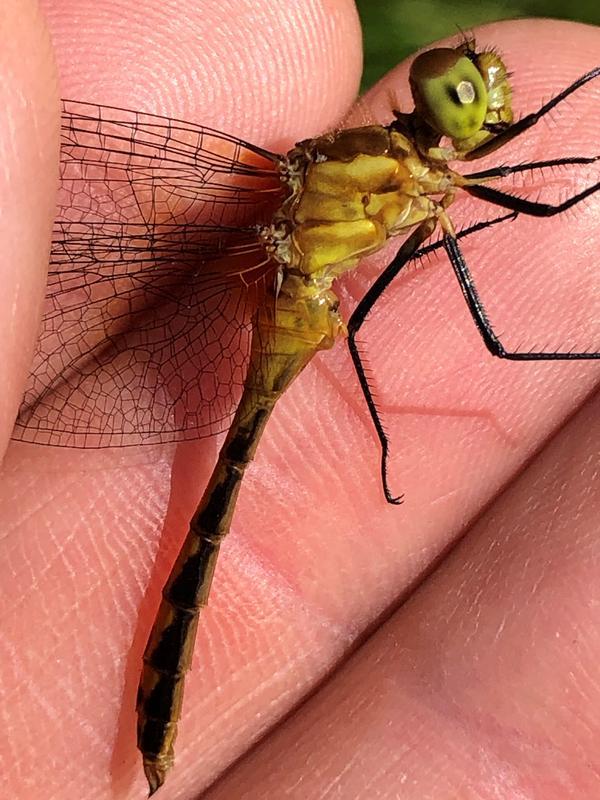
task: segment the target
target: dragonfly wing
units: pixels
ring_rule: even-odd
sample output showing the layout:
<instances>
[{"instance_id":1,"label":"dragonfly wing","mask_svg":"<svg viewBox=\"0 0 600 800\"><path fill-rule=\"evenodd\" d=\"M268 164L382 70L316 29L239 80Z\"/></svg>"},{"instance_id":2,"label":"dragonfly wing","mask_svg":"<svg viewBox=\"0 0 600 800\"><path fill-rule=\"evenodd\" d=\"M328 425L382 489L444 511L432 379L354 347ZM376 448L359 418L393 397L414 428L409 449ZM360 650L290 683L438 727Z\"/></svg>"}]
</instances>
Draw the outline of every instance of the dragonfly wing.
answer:
<instances>
[{"instance_id":1,"label":"dragonfly wing","mask_svg":"<svg viewBox=\"0 0 600 800\"><path fill-rule=\"evenodd\" d=\"M97 447L170 441L211 435L226 427L244 378L252 313L275 271L254 233L253 224L267 222L283 196L276 156L218 131L146 114L88 104L64 102L63 113L59 211L53 234L46 306L31 373L13 437L26 441L64 446Z\"/></svg>"}]
</instances>

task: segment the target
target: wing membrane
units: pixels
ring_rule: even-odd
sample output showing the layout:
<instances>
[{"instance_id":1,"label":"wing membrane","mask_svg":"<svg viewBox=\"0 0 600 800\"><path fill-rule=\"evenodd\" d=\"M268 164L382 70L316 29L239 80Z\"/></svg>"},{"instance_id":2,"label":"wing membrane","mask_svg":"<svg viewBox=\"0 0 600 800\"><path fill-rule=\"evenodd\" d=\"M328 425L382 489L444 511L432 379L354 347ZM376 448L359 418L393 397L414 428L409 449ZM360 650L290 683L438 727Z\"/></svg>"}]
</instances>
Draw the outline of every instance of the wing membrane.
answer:
<instances>
[{"instance_id":1,"label":"wing membrane","mask_svg":"<svg viewBox=\"0 0 600 800\"><path fill-rule=\"evenodd\" d=\"M226 426L243 382L252 314L274 272L255 234L255 224L268 222L284 194L278 171L278 156L216 130L142 113L71 101L63 101L60 204L53 234L45 313L30 378L13 436L20 440L64 446L97 447L166 441L212 435Z\"/></svg>"}]
</instances>

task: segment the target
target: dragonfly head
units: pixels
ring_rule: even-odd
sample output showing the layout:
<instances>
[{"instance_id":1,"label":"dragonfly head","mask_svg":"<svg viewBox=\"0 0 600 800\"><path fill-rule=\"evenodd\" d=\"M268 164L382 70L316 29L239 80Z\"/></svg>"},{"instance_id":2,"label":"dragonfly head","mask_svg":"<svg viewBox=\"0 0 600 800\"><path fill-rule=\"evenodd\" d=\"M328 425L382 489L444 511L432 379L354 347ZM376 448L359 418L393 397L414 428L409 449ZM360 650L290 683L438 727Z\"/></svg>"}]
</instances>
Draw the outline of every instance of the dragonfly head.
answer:
<instances>
[{"instance_id":1,"label":"dragonfly head","mask_svg":"<svg viewBox=\"0 0 600 800\"><path fill-rule=\"evenodd\" d=\"M409 79L415 107L414 115L430 129L433 137L449 137L456 151L467 152L498 133L512 122L511 92L508 73L500 57L493 51L476 52L473 41L466 41L456 48L436 48L418 55L412 63Z\"/></svg>"}]
</instances>

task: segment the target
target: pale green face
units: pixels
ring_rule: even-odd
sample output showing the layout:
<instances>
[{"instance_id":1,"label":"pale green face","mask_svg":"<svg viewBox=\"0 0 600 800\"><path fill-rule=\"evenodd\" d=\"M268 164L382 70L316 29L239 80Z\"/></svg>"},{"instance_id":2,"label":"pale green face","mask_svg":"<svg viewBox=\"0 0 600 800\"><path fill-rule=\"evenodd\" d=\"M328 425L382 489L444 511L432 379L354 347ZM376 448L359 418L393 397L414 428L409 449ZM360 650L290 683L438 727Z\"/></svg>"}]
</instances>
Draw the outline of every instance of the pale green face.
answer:
<instances>
[{"instance_id":1,"label":"pale green face","mask_svg":"<svg viewBox=\"0 0 600 800\"><path fill-rule=\"evenodd\" d=\"M480 132L485 122L488 111L488 95L484 78L475 63L464 53L464 49L437 48L423 53L416 58L411 66L410 83L417 113L424 118L435 131L454 140L466 140Z\"/></svg>"}]
</instances>

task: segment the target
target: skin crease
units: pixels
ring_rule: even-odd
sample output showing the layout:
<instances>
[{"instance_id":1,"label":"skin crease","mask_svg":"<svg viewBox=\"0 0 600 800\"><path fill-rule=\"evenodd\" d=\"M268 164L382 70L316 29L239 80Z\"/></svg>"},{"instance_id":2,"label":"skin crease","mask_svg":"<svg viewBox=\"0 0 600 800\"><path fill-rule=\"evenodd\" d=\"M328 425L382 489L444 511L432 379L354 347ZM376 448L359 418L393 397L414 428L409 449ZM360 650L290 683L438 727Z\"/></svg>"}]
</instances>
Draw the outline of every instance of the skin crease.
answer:
<instances>
[{"instance_id":1,"label":"skin crease","mask_svg":"<svg viewBox=\"0 0 600 800\"><path fill-rule=\"evenodd\" d=\"M314 361L280 402L246 479L231 536L223 547L209 609L203 616L194 667L188 681L174 769L159 798L194 798L230 767L204 797L485 798L596 798L599 792L598 589L597 401L589 400L599 373L595 364L513 365L491 358L481 344L451 279L429 297L429 278L451 272L434 264L413 279L415 294L394 296L395 323L374 317L367 339L375 341L392 326L396 338L382 365L388 398L401 391L386 419L394 447L393 473L407 499L400 509L385 505L378 482L378 450L343 343ZM77 453L13 445L8 448L0 490L3 614L0 627L2 707L7 735L0 747L4 792L17 800L144 797L145 787L135 741L134 701L141 655L164 578L214 460L216 441L174 447ZM360 71L360 43L355 12L350 2L272 3L208 3L181 19L162 3L76 3L42 1L56 52L62 95L154 111L214 125L276 150L336 124L350 106ZM528 111L598 62L600 32L583 26L538 21L499 24L477 31L479 42L498 46L515 75L520 106ZM551 238L535 253L524 227L510 239L509 262L531 247L531 270L555 274L566 250L574 267L595 255L599 199L554 225ZM31 224L43 241L47 233L54 164L49 144L32 194ZM355 111L356 122L370 112L388 121L390 91L406 106L406 66L399 67ZM350 309L385 259L373 259L341 286L343 306ZM463 541L382 628L378 622L464 533ZM596 154L598 117L589 113L579 133L585 155ZM53 89L49 60L38 66L47 86L30 90L43 109ZM278 722L330 673L328 684L280 728ZM43 279L39 247L31 262L33 308ZM25 303L20 334L29 347L35 336L34 315ZM373 637L340 669L335 666L374 628ZM426 308L425 338L416 340L411 332ZM541 143L553 136L553 125L541 125L534 138ZM440 359L443 330L456 341ZM587 232L580 253L573 245L574 230ZM255 33L242 40L233 34L242 23ZM17 363L9 376L15 387L24 377ZM429 304L413 310L421 285ZM228 42L220 64L213 42ZM231 767L263 735L262 746Z\"/></svg>"}]
</instances>

